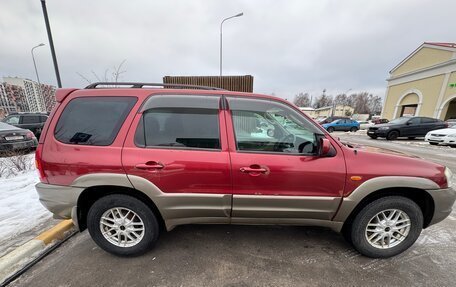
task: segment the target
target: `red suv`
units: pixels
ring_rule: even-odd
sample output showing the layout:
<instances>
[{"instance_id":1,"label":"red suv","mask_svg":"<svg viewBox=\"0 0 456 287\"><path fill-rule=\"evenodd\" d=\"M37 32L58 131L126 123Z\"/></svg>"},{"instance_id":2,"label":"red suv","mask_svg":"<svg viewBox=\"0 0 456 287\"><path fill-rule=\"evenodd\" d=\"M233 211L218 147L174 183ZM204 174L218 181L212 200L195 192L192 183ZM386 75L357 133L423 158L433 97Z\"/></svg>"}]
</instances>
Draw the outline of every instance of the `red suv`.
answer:
<instances>
[{"instance_id":1,"label":"red suv","mask_svg":"<svg viewBox=\"0 0 456 287\"><path fill-rule=\"evenodd\" d=\"M130 83L114 83L118 87L108 88L109 83L97 83L82 89L61 89L56 92L57 104L44 127L36 154L36 161L41 180L36 186L41 202L58 218L71 218L80 230L88 229L94 241L104 250L119 255L139 255L152 247L162 231L184 224L271 224L324 226L339 232L361 253L370 257L389 257L404 251L414 243L423 229L444 219L450 214L456 195L451 186L451 171L443 166L419 159L354 149L341 143L289 102L270 96L227 91L210 88L171 85L164 88L145 88L154 84Z\"/></svg>"}]
</instances>

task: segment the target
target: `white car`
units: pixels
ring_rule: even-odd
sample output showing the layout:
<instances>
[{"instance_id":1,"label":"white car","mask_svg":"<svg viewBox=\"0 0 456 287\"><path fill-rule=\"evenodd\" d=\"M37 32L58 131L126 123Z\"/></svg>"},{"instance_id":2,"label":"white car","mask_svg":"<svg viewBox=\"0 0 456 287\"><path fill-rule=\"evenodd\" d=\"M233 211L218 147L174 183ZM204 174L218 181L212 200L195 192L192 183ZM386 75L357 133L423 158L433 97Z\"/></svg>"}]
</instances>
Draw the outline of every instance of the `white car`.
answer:
<instances>
[{"instance_id":1,"label":"white car","mask_svg":"<svg viewBox=\"0 0 456 287\"><path fill-rule=\"evenodd\" d=\"M453 148L456 148L456 126L451 126L453 127L443 129L435 130L428 132L425 137L425 141L428 142L432 145L439 145L437 144L449 145Z\"/></svg>"},{"instance_id":2,"label":"white car","mask_svg":"<svg viewBox=\"0 0 456 287\"><path fill-rule=\"evenodd\" d=\"M374 123L371 121L358 121L360 125L360 129L362 130L366 130L370 128L368 127L374 126Z\"/></svg>"}]
</instances>

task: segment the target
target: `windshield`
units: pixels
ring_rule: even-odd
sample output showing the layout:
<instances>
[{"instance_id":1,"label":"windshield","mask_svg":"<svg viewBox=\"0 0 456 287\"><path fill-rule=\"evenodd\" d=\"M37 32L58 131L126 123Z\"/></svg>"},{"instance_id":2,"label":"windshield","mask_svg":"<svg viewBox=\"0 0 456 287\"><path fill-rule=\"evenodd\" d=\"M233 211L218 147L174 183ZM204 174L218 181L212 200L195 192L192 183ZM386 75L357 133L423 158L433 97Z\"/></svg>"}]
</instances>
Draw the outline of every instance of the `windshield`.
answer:
<instances>
[{"instance_id":1,"label":"windshield","mask_svg":"<svg viewBox=\"0 0 456 287\"><path fill-rule=\"evenodd\" d=\"M404 124L409 120L412 118L408 117L401 117L396 119L395 119L389 122L389 123L394 124Z\"/></svg>"}]
</instances>

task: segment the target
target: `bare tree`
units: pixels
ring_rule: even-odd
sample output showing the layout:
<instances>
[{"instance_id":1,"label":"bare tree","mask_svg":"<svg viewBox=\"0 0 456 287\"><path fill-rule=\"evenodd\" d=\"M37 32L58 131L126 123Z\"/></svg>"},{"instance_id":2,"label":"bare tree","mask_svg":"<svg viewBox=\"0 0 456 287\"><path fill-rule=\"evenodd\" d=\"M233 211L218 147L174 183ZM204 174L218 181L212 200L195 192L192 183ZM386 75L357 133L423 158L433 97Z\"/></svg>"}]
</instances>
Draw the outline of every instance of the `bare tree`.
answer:
<instances>
[{"instance_id":1,"label":"bare tree","mask_svg":"<svg viewBox=\"0 0 456 287\"><path fill-rule=\"evenodd\" d=\"M115 66L114 65L112 69L105 69L103 76L101 77L93 70L91 70L91 73L95 79L95 81L94 81L89 77L87 77L82 74L78 72L75 73L80 76L83 80L90 84L96 81L101 82L111 82L118 83L121 78L122 74L126 73L126 70L122 68L126 61L126 59L124 59L119 65Z\"/></svg>"},{"instance_id":2,"label":"bare tree","mask_svg":"<svg viewBox=\"0 0 456 287\"><path fill-rule=\"evenodd\" d=\"M310 97L308 93L302 93L302 92L297 95L296 94L293 103L298 106L301 107L308 107L312 104L311 103Z\"/></svg>"}]
</instances>

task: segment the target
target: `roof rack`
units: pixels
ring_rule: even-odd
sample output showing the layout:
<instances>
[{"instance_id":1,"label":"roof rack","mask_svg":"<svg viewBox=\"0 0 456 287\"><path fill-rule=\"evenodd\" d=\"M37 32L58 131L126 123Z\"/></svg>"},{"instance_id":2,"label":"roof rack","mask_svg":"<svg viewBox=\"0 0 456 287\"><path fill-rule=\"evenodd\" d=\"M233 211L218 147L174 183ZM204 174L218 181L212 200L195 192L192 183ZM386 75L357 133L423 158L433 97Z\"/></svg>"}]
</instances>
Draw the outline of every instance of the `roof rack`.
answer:
<instances>
[{"instance_id":1,"label":"roof rack","mask_svg":"<svg viewBox=\"0 0 456 287\"><path fill-rule=\"evenodd\" d=\"M220 88L215 87L203 86L194 85L182 84L174 84L156 83L152 83L130 82L97 82L89 85L84 88L87 89L95 89L99 86L115 86L114 88L118 86L130 86L130 88L143 88L144 86L155 87L181 88L197 89L208 90L225 90ZM107 87L102 87L105 88Z\"/></svg>"}]
</instances>

